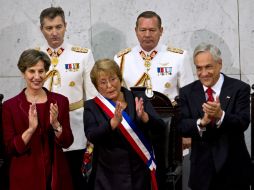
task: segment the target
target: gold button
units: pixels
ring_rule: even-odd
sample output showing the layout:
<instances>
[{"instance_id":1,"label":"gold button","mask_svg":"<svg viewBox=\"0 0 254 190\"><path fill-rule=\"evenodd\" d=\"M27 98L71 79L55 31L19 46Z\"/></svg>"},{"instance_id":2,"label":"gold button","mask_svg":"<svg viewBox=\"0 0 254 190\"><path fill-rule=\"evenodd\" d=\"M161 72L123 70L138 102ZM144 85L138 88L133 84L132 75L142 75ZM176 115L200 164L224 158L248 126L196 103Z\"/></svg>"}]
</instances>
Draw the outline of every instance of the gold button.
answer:
<instances>
[{"instance_id":1,"label":"gold button","mask_svg":"<svg viewBox=\"0 0 254 190\"><path fill-rule=\"evenodd\" d=\"M69 86L73 87L74 85L75 87L75 82L73 81L72 80L69 84Z\"/></svg>"},{"instance_id":2,"label":"gold button","mask_svg":"<svg viewBox=\"0 0 254 190\"><path fill-rule=\"evenodd\" d=\"M166 87L164 88L170 88L171 86L172 85L168 82L167 83L166 82L164 86Z\"/></svg>"}]
</instances>

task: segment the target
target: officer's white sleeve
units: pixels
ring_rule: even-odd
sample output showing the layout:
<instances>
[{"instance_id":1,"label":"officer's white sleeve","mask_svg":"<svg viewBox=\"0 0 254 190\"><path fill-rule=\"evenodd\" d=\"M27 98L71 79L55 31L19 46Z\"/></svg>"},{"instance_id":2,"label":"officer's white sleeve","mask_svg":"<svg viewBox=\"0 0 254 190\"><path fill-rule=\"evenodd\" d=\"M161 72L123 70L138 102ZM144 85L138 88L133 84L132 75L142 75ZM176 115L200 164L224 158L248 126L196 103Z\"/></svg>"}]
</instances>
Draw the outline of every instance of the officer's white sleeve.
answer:
<instances>
[{"instance_id":1,"label":"officer's white sleeve","mask_svg":"<svg viewBox=\"0 0 254 190\"><path fill-rule=\"evenodd\" d=\"M185 49L183 56L183 60L180 64L179 71L178 79L179 87L182 87L194 81L194 78L192 69L191 64L191 60L188 52Z\"/></svg>"},{"instance_id":2,"label":"officer's white sleeve","mask_svg":"<svg viewBox=\"0 0 254 190\"><path fill-rule=\"evenodd\" d=\"M87 100L96 97L98 93L91 81L90 77L90 73L94 65L94 60L93 55L90 49L87 53L88 58L83 61L85 61L84 65L83 78L84 79L83 84L84 85L83 88L85 96L85 100Z\"/></svg>"}]
</instances>

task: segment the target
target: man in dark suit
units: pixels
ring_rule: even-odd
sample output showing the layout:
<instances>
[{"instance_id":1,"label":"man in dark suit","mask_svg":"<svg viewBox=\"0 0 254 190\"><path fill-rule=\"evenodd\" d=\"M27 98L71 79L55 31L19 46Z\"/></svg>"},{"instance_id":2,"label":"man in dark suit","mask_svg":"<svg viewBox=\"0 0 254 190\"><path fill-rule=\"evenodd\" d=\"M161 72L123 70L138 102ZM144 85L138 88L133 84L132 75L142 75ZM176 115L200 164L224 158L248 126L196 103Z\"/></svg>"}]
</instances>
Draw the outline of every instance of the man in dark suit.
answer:
<instances>
[{"instance_id":1,"label":"man in dark suit","mask_svg":"<svg viewBox=\"0 0 254 190\"><path fill-rule=\"evenodd\" d=\"M196 68L198 80L180 89L181 117L179 124L179 129L183 137L192 137L191 168L189 180L189 185L192 190L245 190L249 189L251 178L251 165L250 156L247 150L244 138L244 131L248 128L250 121L250 86L242 81L228 77L220 72L222 68L221 52L218 48L210 44L206 44L202 43L195 48L193 57Z\"/></svg>"}]
</instances>

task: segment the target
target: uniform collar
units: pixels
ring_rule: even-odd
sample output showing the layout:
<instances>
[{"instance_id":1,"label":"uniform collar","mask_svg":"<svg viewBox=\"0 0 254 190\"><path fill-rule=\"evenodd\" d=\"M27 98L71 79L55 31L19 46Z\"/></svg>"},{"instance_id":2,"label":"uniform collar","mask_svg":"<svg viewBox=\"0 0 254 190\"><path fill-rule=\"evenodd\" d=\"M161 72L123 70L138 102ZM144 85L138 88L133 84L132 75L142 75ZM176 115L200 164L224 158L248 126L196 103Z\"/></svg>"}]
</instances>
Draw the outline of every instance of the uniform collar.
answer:
<instances>
[{"instance_id":1,"label":"uniform collar","mask_svg":"<svg viewBox=\"0 0 254 190\"><path fill-rule=\"evenodd\" d=\"M157 52L161 50L161 46L158 42L157 46L150 51L148 52L142 49L142 48L139 43L138 47L139 46L138 50L139 48L139 52L142 51L147 55L147 54L150 55L153 51L157 51Z\"/></svg>"},{"instance_id":2,"label":"uniform collar","mask_svg":"<svg viewBox=\"0 0 254 190\"><path fill-rule=\"evenodd\" d=\"M66 49L67 45L68 44L64 41L59 47L55 48L53 48L48 45L48 47L54 51L56 51L60 48Z\"/></svg>"}]
</instances>

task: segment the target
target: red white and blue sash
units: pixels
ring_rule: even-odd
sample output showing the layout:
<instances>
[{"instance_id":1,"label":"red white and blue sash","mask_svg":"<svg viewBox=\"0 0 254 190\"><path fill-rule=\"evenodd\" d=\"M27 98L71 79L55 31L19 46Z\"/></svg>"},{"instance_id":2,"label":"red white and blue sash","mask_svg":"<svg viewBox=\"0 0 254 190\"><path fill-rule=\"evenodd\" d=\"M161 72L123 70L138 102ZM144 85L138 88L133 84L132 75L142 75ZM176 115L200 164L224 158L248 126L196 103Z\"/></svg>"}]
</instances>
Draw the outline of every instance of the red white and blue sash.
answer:
<instances>
[{"instance_id":1,"label":"red white and blue sash","mask_svg":"<svg viewBox=\"0 0 254 190\"><path fill-rule=\"evenodd\" d=\"M152 186L153 190L158 190L155 171L156 171L156 166L152 147L146 139L142 132L135 124L125 111L123 111L122 114L123 118L122 121L118 127L123 135L133 148L140 157L144 162L149 169L151 174L151 176ZM100 94L94 98L95 103L100 106L107 115L111 118L113 118L115 110L115 103L112 101L105 98Z\"/></svg>"}]
</instances>

